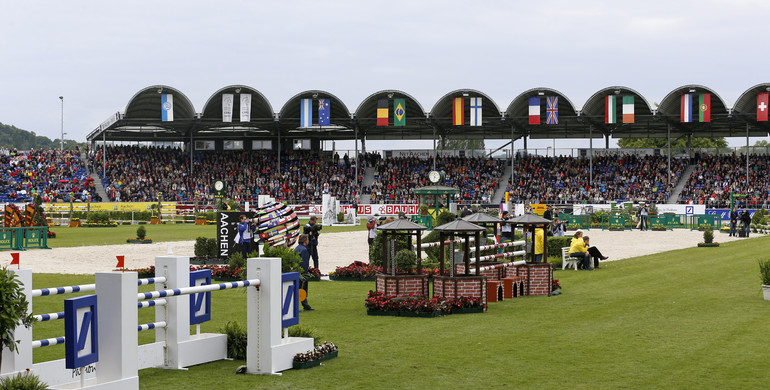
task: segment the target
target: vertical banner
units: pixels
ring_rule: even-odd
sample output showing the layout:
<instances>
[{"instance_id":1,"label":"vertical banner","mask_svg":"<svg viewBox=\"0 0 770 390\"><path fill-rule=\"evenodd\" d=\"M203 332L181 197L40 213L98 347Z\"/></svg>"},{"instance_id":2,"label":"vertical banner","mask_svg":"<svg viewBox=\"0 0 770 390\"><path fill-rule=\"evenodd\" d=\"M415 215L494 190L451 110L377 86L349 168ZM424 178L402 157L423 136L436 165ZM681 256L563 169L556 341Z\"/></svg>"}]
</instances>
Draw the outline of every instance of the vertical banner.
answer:
<instances>
[{"instance_id":1,"label":"vertical banner","mask_svg":"<svg viewBox=\"0 0 770 390\"><path fill-rule=\"evenodd\" d=\"M760 92L757 96L757 121L768 121L768 109L769 99L770 93L766 92Z\"/></svg>"},{"instance_id":2,"label":"vertical banner","mask_svg":"<svg viewBox=\"0 0 770 390\"><path fill-rule=\"evenodd\" d=\"M693 101L692 94L681 94L680 111L680 122L684 123L688 123L693 122L693 118L692 105Z\"/></svg>"},{"instance_id":3,"label":"vertical banner","mask_svg":"<svg viewBox=\"0 0 770 390\"><path fill-rule=\"evenodd\" d=\"M228 258L231 254L239 252L240 244L235 244L235 239L238 234L238 225L240 221L240 215L244 215L251 220L256 214L255 212L217 212L217 249L218 251L217 256L221 258Z\"/></svg>"},{"instance_id":4,"label":"vertical banner","mask_svg":"<svg viewBox=\"0 0 770 390\"><path fill-rule=\"evenodd\" d=\"M539 125L541 121L540 118L540 96L529 97L528 104L528 123L531 125Z\"/></svg>"},{"instance_id":5,"label":"vertical banner","mask_svg":"<svg viewBox=\"0 0 770 390\"><path fill-rule=\"evenodd\" d=\"M482 97L471 97L470 100L470 126L482 126Z\"/></svg>"},{"instance_id":6,"label":"vertical banner","mask_svg":"<svg viewBox=\"0 0 770 390\"><path fill-rule=\"evenodd\" d=\"M459 97L458 98L454 98L452 108L453 126L459 126L464 125L464 119L465 121L464 112L464 99Z\"/></svg>"},{"instance_id":7,"label":"vertical banner","mask_svg":"<svg viewBox=\"0 0 770 390\"><path fill-rule=\"evenodd\" d=\"M558 125L558 96L546 96L546 124L553 125Z\"/></svg>"},{"instance_id":8,"label":"vertical banner","mask_svg":"<svg viewBox=\"0 0 770 390\"><path fill-rule=\"evenodd\" d=\"M379 99L377 107L377 126L388 126L389 124L388 103L388 99Z\"/></svg>"},{"instance_id":9,"label":"vertical banner","mask_svg":"<svg viewBox=\"0 0 770 390\"><path fill-rule=\"evenodd\" d=\"M603 123L612 124L617 123L616 102L616 97L612 95L606 95L605 98L605 122Z\"/></svg>"},{"instance_id":10,"label":"vertical banner","mask_svg":"<svg viewBox=\"0 0 770 390\"><path fill-rule=\"evenodd\" d=\"M699 99L699 122L711 122L711 94L707 93L705 94L700 94Z\"/></svg>"},{"instance_id":11,"label":"vertical banner","mask_svg":"<svg viewBox=\"0 0 770 390\"><path fill-rule=\"evenodd\" d=\"M166 122L167 121L174 121L173 104L173 95L169 94L161 94L161 107L162 121Z\"/></svg>"},{"instance_id":12,"label":"vertical banner","mask_svg":"<svg viewBox=\"0 0 770 390\"><path fill-rule=\"evenodd\" d=\"M240 94L240 122L250 122L251 118L250 116L251 112L251 108L252 94Z\"/></svg>"},{"instance_id":13,"label":"vertical banner","mask_svg":"<svg viewBox=\"0 0 770 390\"><path fill-rule=\"evenodd\" d=\"M330 109L330 99L319 99L319 120L318 122L319 126L330 126L330 118L331 114Z\"/></svg>"},{"instance_id":14,"label":"vertical banner","mask_svg":"<svg viewBox=\"0 0 770 390\"><path fill-rule=\"evenodd\" d=\"M394 126L405 126L405 99L394 99Z\"/></svg>"},{"instance_id":15,"label":"vertical banner","mask_svg":"<svg viewBox=\"0 0 770 390\"><path fill-rule=\"evenodd\" d=\"M623 123L634 123L635 121L634 99L634 95L624 95L622 102L622 117Z\"/></svg>"},{"instance_id":16,"label":"vertical banner","mask_svg":"<svg viewBox=\"0 0 770 390\"><path fill-rule=\"evenodd\" d=\"M233 103L234 95L232 94L222 94L222 122L232 122L233 107Z\"/></svg>"},{"instance_id":17,"label":"vertical banner","mask_svg":"<svg viewBox=\"0 0 770 390\"><path fill-rule=\"evenodd\" d=\"M300 116L300 126L305 128L312 127L312 99L301 99Z\"/></svg>"}]
</instances>

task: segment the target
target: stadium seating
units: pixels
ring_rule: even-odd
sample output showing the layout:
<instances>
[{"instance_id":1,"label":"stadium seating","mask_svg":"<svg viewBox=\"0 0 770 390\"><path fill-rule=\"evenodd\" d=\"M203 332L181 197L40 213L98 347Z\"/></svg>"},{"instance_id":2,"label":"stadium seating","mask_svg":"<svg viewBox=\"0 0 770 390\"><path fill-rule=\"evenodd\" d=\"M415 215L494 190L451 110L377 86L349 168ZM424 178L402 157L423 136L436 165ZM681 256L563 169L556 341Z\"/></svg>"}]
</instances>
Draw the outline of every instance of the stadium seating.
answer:
<instances>
[{"instance_id":1,"label":"stadium seating","mask_svg":"<svg viewBox=\"0 0 770 390\"><path fill-rule=\"evenodd\" d=\"M39 194L44 201L69 200L70 193L75 201L86 201L95 191L91 190L84 164L80 158L80 151L38 150L33 150L25 152L14 150L2 149L0 153L0 167L2 174L0 174L0 202L31 202L33 194Z\"/></svg>"}]
</instances>

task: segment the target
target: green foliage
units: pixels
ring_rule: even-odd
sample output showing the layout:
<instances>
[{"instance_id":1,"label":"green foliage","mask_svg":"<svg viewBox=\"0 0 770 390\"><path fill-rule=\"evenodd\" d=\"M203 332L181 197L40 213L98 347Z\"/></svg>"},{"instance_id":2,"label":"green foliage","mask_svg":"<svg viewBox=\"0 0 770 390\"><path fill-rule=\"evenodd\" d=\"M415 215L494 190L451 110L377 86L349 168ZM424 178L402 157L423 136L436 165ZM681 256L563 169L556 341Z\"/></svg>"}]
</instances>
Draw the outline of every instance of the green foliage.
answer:
<instances>
[{"instance_id":1,"label":"green foliage","mask_svg":"<svg viewBox=\"0 0 770 390\"><path fill-rule=\"evenodd\" d=\"M296 326L289 327L289 337L295 337L314 338L314 345L318 345L321 343L320 338L317 334L316 329L308 326L298 325L294 325Z\"/></svg>"},{"instance_id":2,"label":"green foliage","mask_svg":"<svg viewBox=\"0 0 770 390\"><path fill-rule=\"evenodd\" d=\"M561 260L561 248L565 247L569 247L572 239L572 237L555 237L547 237L547 251L550 256L558 256Z\"/></svg>"},{"instance_id":3,"label":"green foliage","mask_svg":"<svg viewBox=\"0 0 770 390\"><path fill-rule=\"evenodd\" d=\"M440 144L440 149L461 150L481 150L485 149L485 141L482 139L453 139L442 137Z\"/></svg>"},{"instance_id":4,"label":"green foliage","mask_svg":"<svg viewBox=\"0 0 770 390\"><path fill-rule=\"evenodd\" d=\"M667 147L667 138L623 138L618 140L618 146L621 148L662 148ZM693 137L691 141L691 146L694 148L722 148L727 147L727 141L722 137ZM672 148L687 148L687 140L685 137L672 140L671 145Z\"/></svg>"},{"instance_id":5,"label":"green foliage","mask_svg":"<svg viewBox=\"0 0 770 390\"><path fill-rule=\"evenodd\" d=\"M762 208L759 208L754 214L752 218L752 223L757 224L765 224L765 216L768 215L768 211Z\"/></svg>"},{"instance_id":6,"label":"green foliage","mask_svg":"<svg viewBox=\"0 0 770 390\"><path fill-rule=\"evenodd\" d=\"M107 224L112 222L111 220L108 212L92 212L87 214L87 223L103 224Z\"/></svg>"},{"instance_id":7,"label":"green foliage","mask_svg":"<svg viewBox=\"0 0 770 390\"><path fill-rule=\"evenodd\" d=\"M338 212L337 215L337 222L341 223L344 222L345 216L345 214L341 212Z\"/></svg>"},{"instance_id":8,"label":"green foliage","mask_svg":"<svg viewBox=\"0 0 770 390\"><path fill-rule=\"evenodd\" d=\"M40 196L36 195L33 204L35 208L35 214L33 220L33 226L47 226L47 224L44 210L42 206L42 200Z\"/></svg>"},{"instance_id":9,"label":"green foliage","mask_svg":"<svg viewBox=\"0 0 770 390\"><path fill-rule=\"evenodd\" d=\"M207 220L216 220L216 212L212 212L202 212L198 213L197 217L200 218L204 218Z\"/></svg>"},{"instance_id":10,"label":"green foliage","mask_svg":"<svg viewBox=\"0 0 770 390\"><path fill-rule=\"evenodd\" d=\"M194 253L196 257L209 256L209 252L207 246L208 238L204 237L197 237L195 241L194 248Z\"/></svg>"},{"instance_id":11,"label":"green foliage","mask_svg":"<svg viewBox=\"0 0 770 390\"><path fill-rule=\"evenodd\" d=\"M429 207L425 204L421 204L419 207L419 211L418 211L420 215L429 215Z\"/></svg>"},{"instance_id":12,"label":"green foliage","mask_svg":"<svg viewBox=\"0 0 770 390\"><path fill-rule=\"evenodd\" d=\"M228 262L231 268L236 269L245 269L246 261L240 252L236 252L231 254L228 260Z\"/></svg>"},{"instance_id":13,"label":"green foliage","mask_svg":"<svg viewBox=\"0 0 770 390\"><path fill-rule=\"evenodd\" d=\"M378 266L382 266L382 245L383 245L381 232L377 232L372 244L369 248L369 263ZM397 236L396 241L395 251L397 254L400 250L408 249L408 238L405 236ZM390 253L390 244L388 244L388 253Z\"/></svg>"},{"instance_id":14,"label":"green foliage","mask_svg":"<svg viewBox=\"0 0 770 390\"><path fill-rule=\"evenodd\" d=\"M416 264L417 260L416 253L409 249L403 249L396 252L395 258L396 262L396 269L406 271L411 271L415 269Z\"/></svg>"},{"instance_id":15,"label":"green foliage","mask_svg":"<svg viewBox=\"0 0 770 390\"><path fill-rule=\"evenodd\" d=\"M0 353L6 348L13 352L17 350L17 345L18 341L14 339L14 331L16 327L22 325L28 328L35 320L33 316L28 313L28 303L21 284L17 277L16 273L10 271L6 266L0 269ZM0 354L0 365L2 359Z\"/></svg>"},{"instance_id":16,"label":"green foliage","mask_svg":"<svg viewBox=\"0 0 770 390\"><path fill-rule=\"evenodd\" d=\"M444 210L438 215L437 219L436 226L440 226L453 221L457 219L457 215L446 210Z\"/></svg>"},{"instance_id":17,"label":"green foliage","mask_svg":"<svg viewBox=\"0 0 770 390\"><path fill-rule=\"evenodd\" d=\"M52 140L44 136L39 136L33 131L29 131L17 128L14 126L0 123L0 148L23 150L40 149L54 149L59 150L61 145L59 139ZM75 140L65 139L64 150L74 150L79 144ZM84 142L81 146L85 146Z\"/></svg>"},{"instance_id":18,"label":"green foliage","mask_svg":"<svg viewBox=\"0 0 770 390\"><path fill-rule=\"evenodd\" d=\"M41 381L39 377L28 372L22 373L20 372L15 375L3 378L0 378L0 389L5 390L45 390L49 388L46 382Z\"/></svg>"},{"instance_id":19,"label":"green foliage","mask_svg":"<svg viewBox=\"0 0 770 390\"><path fill-rule=\"evenodd\" d=\"M232 359L245 360L247 352L247 330L241 324L236 321L229 321L225 323L223 328L220 328L219 332L227 335L227 357Z\"/></svg>"},{"instance_id":20,"label":"green foliage","mask_svg":"<svg viewBox=\"0 0 770 390\"><path fill-rule=\"evenodd\" d=\"M763 258L758 260L759 267L760 271L760 277L763 285L770 285L770 258Z\"/></svg>"},{"instance_id":21,"label":"green foliage","mask_svg":"<svg viewBox=\"0 0 770 390\"><path fill-rule=\"evenodd\" d=\"M712 227L708 227L704 229L703 235L704 243L713 243L714 235Z\"/></svg>"},{"instance_id":22,"label":"green foliage","mask_svg":"<svg viewBox=\"0 0 770 390\"><path fill-rule=\"evenodd\" d=\"M136 237L141 240L145 239L146 235L146 230L145 225L139 225L136 231Z\"/></svg>"},{"instance_id":23,"label":"green foliage","mask_svg":"<svg viewBox=\"0 0 770 390\"><path fill-rule=\"evenodd\" d=\"M271 247L266 245L264 248L264 253L263 257L277 257L282 259L282 273L291 272L298 272L302 275L304 270L302 269L301 258L293 249L285 246L275 246Z\"/></svg>"}]
</instances>

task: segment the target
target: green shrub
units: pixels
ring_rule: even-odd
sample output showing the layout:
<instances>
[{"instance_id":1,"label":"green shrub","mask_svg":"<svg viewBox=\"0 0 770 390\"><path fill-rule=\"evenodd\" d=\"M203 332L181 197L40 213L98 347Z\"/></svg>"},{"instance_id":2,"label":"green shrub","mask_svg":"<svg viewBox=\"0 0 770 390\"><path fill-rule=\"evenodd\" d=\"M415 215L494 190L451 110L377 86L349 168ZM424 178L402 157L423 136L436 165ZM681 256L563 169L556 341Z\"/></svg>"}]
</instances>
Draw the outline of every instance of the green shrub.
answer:
<instances>
[{"instance_id":1,"label":"green shrub","mask_svg":"<svg viewBox=\"0 0 770 390\"><path fill-rule=\"evenodd\" d=\"M144 225L139 225L139 226L136 231L136 233L137 239L144 240L146 236L146 229Z\"/></svg>"},{"instance_id":2,"label":"green shrub","mask_svg":"<svg viewBox=\"0 0 770 390\"><path fill-rule=\"evenodd\" d=\"M204 237L197 237L195 241L194 248L194 254L198 257L209 256L209 252L207 246L208 238Z\"/></svg>"},{"instance_id":3,"label":"green shrub","mask_svg":"<svg viewBox=\"0 0 770 390\"><path fill-rule=\"evenodd\" d=\"M317 334L316 329L306 326L296 325L288 328L289 337L297 337L314 338L314 345L318 345L321 343L320 338Z\"/></svg>"},{"instance_id":4,"label":"green shrub","mask_svg":"<svg viewBox=\"0 0 770 390\"><path fill-rule=\"evenodd\" d=\"M234 269L245 269L246 261L240 252L236 252L236 253L231 254L228 260L230 267Z\"/></svg>"},{"instance_id":5,"label":"green shrub","mask_svg":"<svg viewBox=\"0 0 770 390\"><path fill-rule=\"evenodd\" d=\"M703 235L704 243L708 244L713 243L714 234L713 233L713 229L710 227L708 227L704 229Z\"/></svg>"},{"instance_id":6,"label":"green shrub","mask_svg":"<svg viewBox=\"0 0 770 390\"><path fill-rule=\"evenodd\" d=\"M396 264L396 269L406 271L411 271L415 269L416 264L417 260L415 252L409 249L402 249L397 252L395 256Z\"/></svg>"},{"instance_id":7,"label":"green shrub","mask_svg":"<svg viewBox=\"0 0 770 390\"><path fill-rule=\"evenodd\" d=\"M770 258L764 258L758 260L760 271L760 277L763 285L770 285Z\"/></svg>"},{"instance_id":8,"label":"green shrub","mask_svg":"<svg viewBox=\"0 0 770 390\"><path fill-rule=\"evenodd\" d=\"M19 372L16 375L3 378L0 378L0 389L17 390L44 390L49 388L47 383L41 381L38 376L28 372L24 373Z\"/></svg>"},{"instance_id":9,"label":"green shrub","mask_svg":"<svg viewBox=\"0 0 770 390\"><path fill-rule=\"evenodd\" d=\"M448 211L444 210L439 214L437 218L436 225L434 226L440 226L453 221L457 219L457 215Z\"/></svg>"},{"instance_id":10,"label":"green shrub","mask_svg":"<svg viewBox=\"0 0 770 390\"><path fill-rule=\"evenodd\" d=\"M373 244L369 248L369 263L378 266L382 266L382 236L381 232L377 232L377 234L373 241ZM397 253L401 250L408 249L408 238L405 236L397 236L396 241L395 252ZM388 253L390 253L390 247L388 247Z\"/></svg>"},{"instance_id":11,"label":"green shrub","mask_svg":"<svg viewBox=\"0 0 770 390\"><path fill-rule=\"evenodd\" d=\"M0 352L6 349L12 352L17 351L17 341L14 336L14 331L16 327L22 325L29 328L35 320L31 313L28 313L28 303L22 286L17 274L4 267L0 269L0 312Z\"/></svg>"},{"instance_id":12,"label":"green shrub","mask_svg":"<svg viewBox=\"0 0 770 390\"><path fill-rule=\"evenodd\" d=\"M344 222L345 218L345 214L341 212L338 212L337 215L337 222L341 223Z\"/></svg>"},{"instance_id":13,"label":"green shrub","mask_svg":"<svg viewBox=\"0 0 770 390\"><path fill-rule=\"evenodd\" d=\"M103 224L107 224L111 222L108 212L92 212L87 214L87 223Z\"/></svg>"},{"instance_id":14,"label":"green shrub","mask_svg":"<svg viewBox=\"0 0 770 390\"><path fill-rule=\"evenodd\" d=\"M247 351L247 330L240 324L236 321L228 321L219 331L227 335L227 357L232 359L245 360Z\"/></svg>"},{"instance_id":15,"label":"green shrub","mask_svg":"<svg viewBox=\"0 0 770 390\"><path fill-rule=\"evenodd\" d=\"M755 224L764 224L765 222L765 216L768 212L764 209L760 208L754 214L752 218L752 223Z\"/></svg>"},{"instance_id":16,"label":"green shrub","mask_svg":"<svg viewBox=\"0 0 770 390\"><path fill-rule=\"evenodd\" d=\"M206 245L208 256L212 256L216 257L219 256L218 247L216 238L208 238L206 242Z\"/></svg>"},{"instance_id":17,"label":"green shrub","mask_svg":"<svg viewBox=\"0 0 770 390\"><path fill-rule=\"evenodd\" d=\"M572 237L547 237L547 249L549 256L557 256L561 259L561 247L569 247L572 239Z\"/></svg>"},{"instance_id":18,"label":"green shrub","mask_svg":"<svg viewBox=\"0 0 770 390\"><path fill-rule=\"evenodd\" d=\"M291 248L284 246L275 246L273 247L265 245L264 249L264 253L263 257L277 257L282 259L282 273L291 272L298 272L302 275L303 271L301 264L301 257Z\"/></svg>"}]
</instances>

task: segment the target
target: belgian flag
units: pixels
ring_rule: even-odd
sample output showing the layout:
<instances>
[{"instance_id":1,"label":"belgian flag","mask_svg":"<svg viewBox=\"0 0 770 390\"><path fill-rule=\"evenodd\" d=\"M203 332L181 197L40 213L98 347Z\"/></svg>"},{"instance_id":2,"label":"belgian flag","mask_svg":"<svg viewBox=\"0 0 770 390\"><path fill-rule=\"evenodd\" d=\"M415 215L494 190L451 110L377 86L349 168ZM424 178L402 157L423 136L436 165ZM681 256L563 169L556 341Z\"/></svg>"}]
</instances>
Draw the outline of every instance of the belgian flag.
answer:
<instances>
[{"instance_id":1,"label":"belgian flag","mask_svg":"<svg viewBox=\"0 0 770 390\"><path fill-rule=\"evenodd\" d=\"M388 126L389 124L388 99L378 99L377 118L377 126Z\"/></svg>"}]
</instances>

